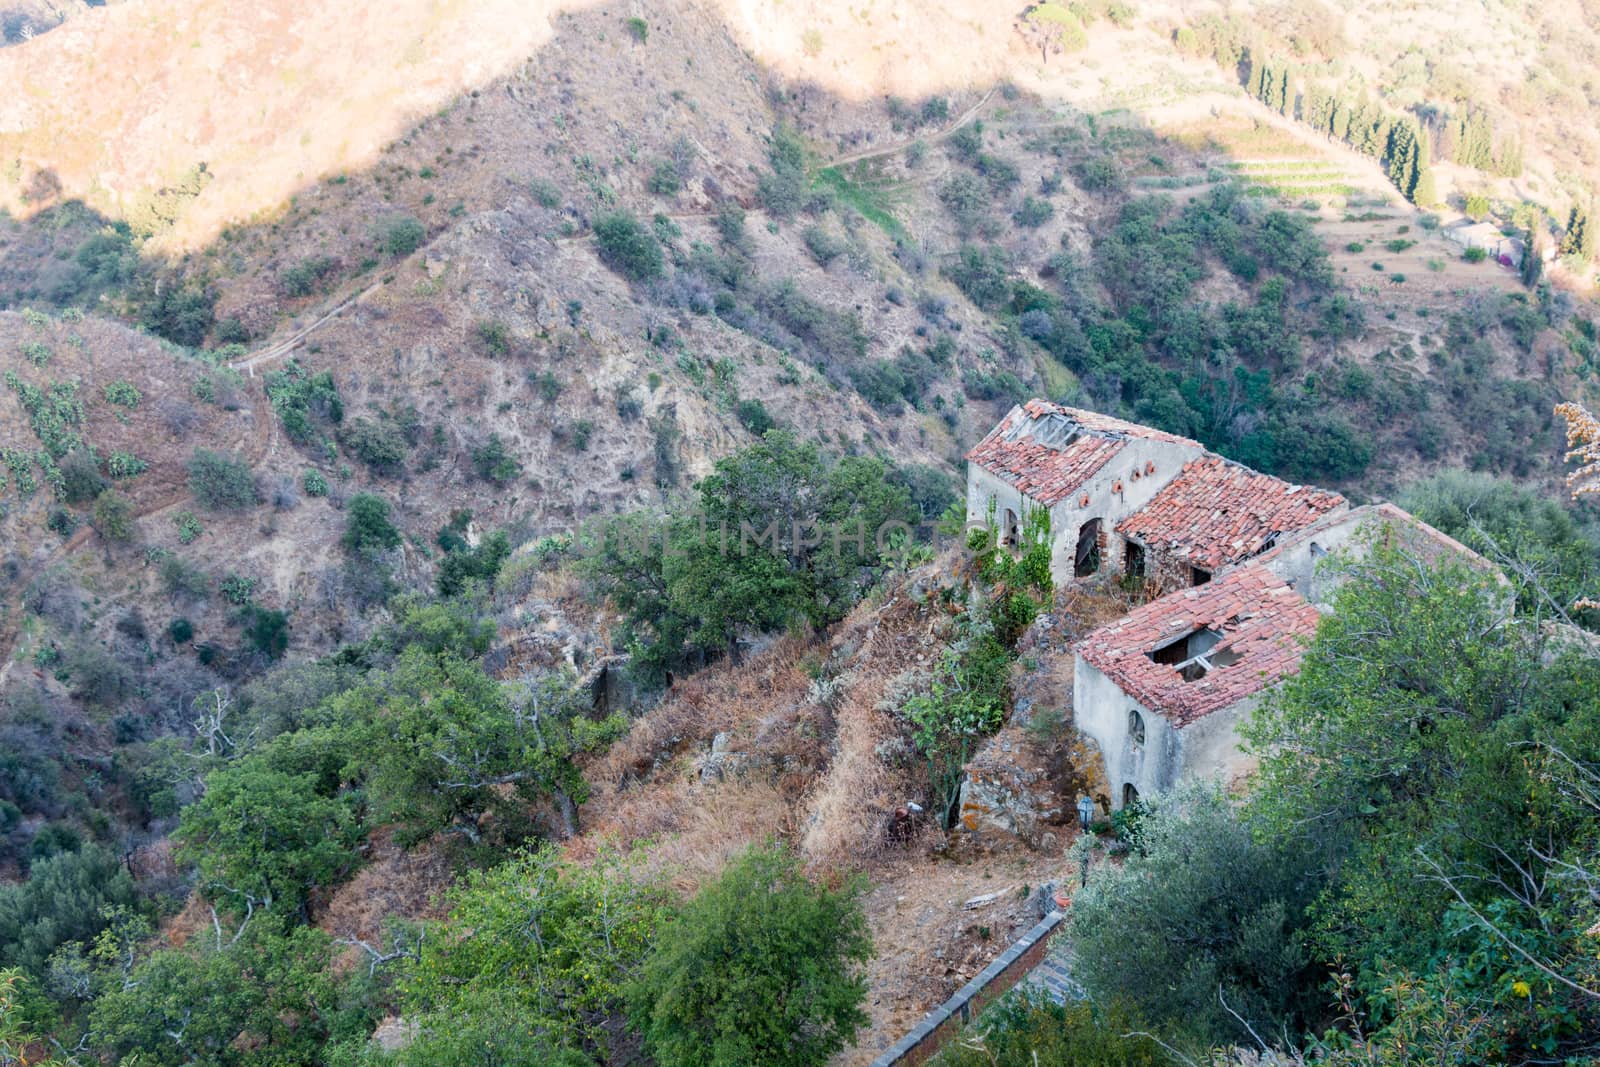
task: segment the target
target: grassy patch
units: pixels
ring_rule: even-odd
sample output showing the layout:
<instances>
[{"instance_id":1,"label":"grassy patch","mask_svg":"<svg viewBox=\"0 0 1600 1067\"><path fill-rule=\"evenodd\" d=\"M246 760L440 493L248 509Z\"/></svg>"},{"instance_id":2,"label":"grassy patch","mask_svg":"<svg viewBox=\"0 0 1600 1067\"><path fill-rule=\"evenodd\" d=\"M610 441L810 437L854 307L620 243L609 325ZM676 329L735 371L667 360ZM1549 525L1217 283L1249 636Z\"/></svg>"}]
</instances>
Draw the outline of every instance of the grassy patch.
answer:
<instances>
[{"instance_id":1,"label":"grassy patch","mask_svg":"<svg viewBox=\"0 0 1600 1067\"><path fill-rule=\"evenodd\" d=\"M847 174L843 168L835 166L822 168L816 174L813 181L816 186L830 191L838 201L849 205L892 237L897 239L905 237L904 227L894 215L892 210L898 191L896 183L872 176L864 165L859 164L851 168L852 174Z\"/></svg>"}]
</instances>

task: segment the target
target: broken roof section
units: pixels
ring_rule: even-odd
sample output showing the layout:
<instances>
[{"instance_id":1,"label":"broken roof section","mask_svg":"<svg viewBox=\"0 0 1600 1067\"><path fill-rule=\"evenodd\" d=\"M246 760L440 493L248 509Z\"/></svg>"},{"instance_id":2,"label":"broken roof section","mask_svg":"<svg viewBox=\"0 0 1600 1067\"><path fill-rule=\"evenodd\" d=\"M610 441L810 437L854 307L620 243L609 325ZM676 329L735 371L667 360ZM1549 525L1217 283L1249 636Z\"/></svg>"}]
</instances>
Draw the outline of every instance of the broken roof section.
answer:
<instances>
[{"instance_id":1,"label":"broken roof section","mask_svg":"<svg viewBox=\"0 0 1600 1067\"><path fill-rule=\"evenodd\" d=\"M1152 440L1201 450L1197 442L1093 412L1034 399L1013 408L1001 423L966 455L969 461L1001 478L1033 500L1048 507L1059 502L1099 472L1132 439Z\"/></svg>"},{"instance_id":2,"label":"broken roof section","mask_svg":"<svg viewBox=\"0 0 1600 1067\"><path fill-rule=\"evenodd\" d=\"M1262 691L1297 670L1306 643L1315 633L1320 613L1283 580L1260 564L1250 563L1231 568L1211 582L1162 597L1087 635L1073 650L1147 709L1182 727Z\"/></svg>"},{"instance_id":3,"label":"broken roof section","mask_svg":"<svg viewBox=\"0 0 1600 1067\"><path fill-rule=\"evenodd\" d=\"M1282 535L1298 531L1345 507L1345 499L1335 492L1291 484L1214 455L1209 454L1186 464L1178 477L1160 491L1144 508L1120 522L1116 530L1153 550L1210 570L1253 557L1272 546Z\"/></svg>"}]
</instances>

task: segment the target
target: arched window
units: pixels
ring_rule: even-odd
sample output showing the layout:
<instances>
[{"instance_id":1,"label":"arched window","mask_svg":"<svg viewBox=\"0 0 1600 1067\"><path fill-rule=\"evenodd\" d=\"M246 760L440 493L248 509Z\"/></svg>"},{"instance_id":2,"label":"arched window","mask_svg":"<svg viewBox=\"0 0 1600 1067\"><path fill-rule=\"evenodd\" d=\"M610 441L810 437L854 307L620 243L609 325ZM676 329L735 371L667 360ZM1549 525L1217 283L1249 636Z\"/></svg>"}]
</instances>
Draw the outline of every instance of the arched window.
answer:
<instances>
[{"instance_id":1,"label":"arched window","mask_svg":"<svg viewBox=\"0 0 1600 1067\"><path fill-rule=\"evenodd\" d=\"M1137 709L1130 709L1128 713L1128 732L1131 743L1135 746L1143 746L1146 738L1144 719Z\"/></svg>"},{"instance_id":2,"label":"arched window","mask_svg":"<svg viewBox=\"0 0 1600 1067\"><path fill-rule=\"evenodd\" d=\"M1122 792L1122 806L1126 808L1137 804L1140 798L1138 791L1132 783L1125 783Z\"/></svg>"},{"instance_id":3,"label":"arched window","mask_svg":"<svg viewBox=\"0 0 1600 1067\"><path fill-rule=\"evenodd\" d=\"M1095 574L1100 568L1101 552L1099 540L1101 528L1101 519L1096 517L1083 524L1079 531L1074 560L1074 575L1079 578Z\"/></svg>"}]
</instances>

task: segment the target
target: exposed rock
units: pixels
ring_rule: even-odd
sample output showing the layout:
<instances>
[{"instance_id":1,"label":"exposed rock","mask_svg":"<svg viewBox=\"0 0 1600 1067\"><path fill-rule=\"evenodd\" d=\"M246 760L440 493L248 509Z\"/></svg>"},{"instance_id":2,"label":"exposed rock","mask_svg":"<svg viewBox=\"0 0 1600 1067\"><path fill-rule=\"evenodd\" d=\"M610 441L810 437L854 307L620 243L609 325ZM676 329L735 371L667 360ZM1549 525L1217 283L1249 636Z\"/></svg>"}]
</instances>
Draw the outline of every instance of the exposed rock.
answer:
<instances>
[{"instance_id":1,"label":"exposed rock","mask_svg":"<svg viewBox=\"0 0 1600 1067\"><path fill-rule=\"evenodd\" d=\"M1051 761L1037 752L1022 729L1007 727L990 739L968 765L960 796L960 825L968 832L996 831L1009 834L1036 848L1044 827L1065 823L1072 804L1063 798L1061 784L1052 772Z\"/></svg>"}]
</instances>

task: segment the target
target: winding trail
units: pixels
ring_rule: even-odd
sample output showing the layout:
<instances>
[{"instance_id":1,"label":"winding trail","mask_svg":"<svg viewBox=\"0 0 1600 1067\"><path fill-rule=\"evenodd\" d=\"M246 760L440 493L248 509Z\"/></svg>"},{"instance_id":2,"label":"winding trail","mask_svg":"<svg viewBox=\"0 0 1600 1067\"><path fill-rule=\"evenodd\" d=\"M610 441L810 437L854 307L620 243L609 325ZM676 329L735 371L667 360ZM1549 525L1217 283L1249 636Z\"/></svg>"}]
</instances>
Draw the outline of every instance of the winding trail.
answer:
<instances>
[{"instance_id":1,"label":"winding trail","mask_svg":"<svg viewBox=\"0 0 1600 1067\"><path fill-rule=\"evenodd\" d=\"M256 382L255 368L287 356L305 343L307 337L354 304L366 299L385 284L380 281L340 299L308 324L282 339L271 343L227 365L251 379L244 389L250 412L252 433L247 461L253 470L272 452L277 437L277 423L263 383ZM0 607L0 692L5 688L15 663L14 654L22 626L22 604L25 591L37 577L63 562L90 542L96 532L86 523L49 553L26 581L18 581L12 594ZM132 520L140 521L177 507L191 500L193 496L185 487L140 501L134 509Z\"/></svg>"},{"instance_id":2,"label":"winding trail","mask_svg":"<svg viewBox=\"0 0 1600 1067\"><path fill-rule=\"evenodd\" d=\"M370 298L387 284L381 279L335 301L310 322L286 336L265 345L226 365L251 380L244 391L250 406L253 432L248 462L253 469L261 465L274 446L278 428L263 384L257 381L256 369L277 362L303 347L312 334L351 307ZM91 526L85 525L47 555L27 581L19 581L9 599L0 606L0 690L4 689L15 663L13 657L22 626L22 602L25 591L39 575L58 565L88 544L95 534ZM998 90L993 88L952 122L931 135L841 155L824 162L823 167L842 167L901 154L919 140L925 143L940 143L977 119ZM137 522L172 509L193 498L185 487L137 504L132 517ZM710 212L688 212L669 216L675 219L710 217ZM573 241L590 239L590 234L581 234L560 240Z\"/></svg>"}]
</instances>

